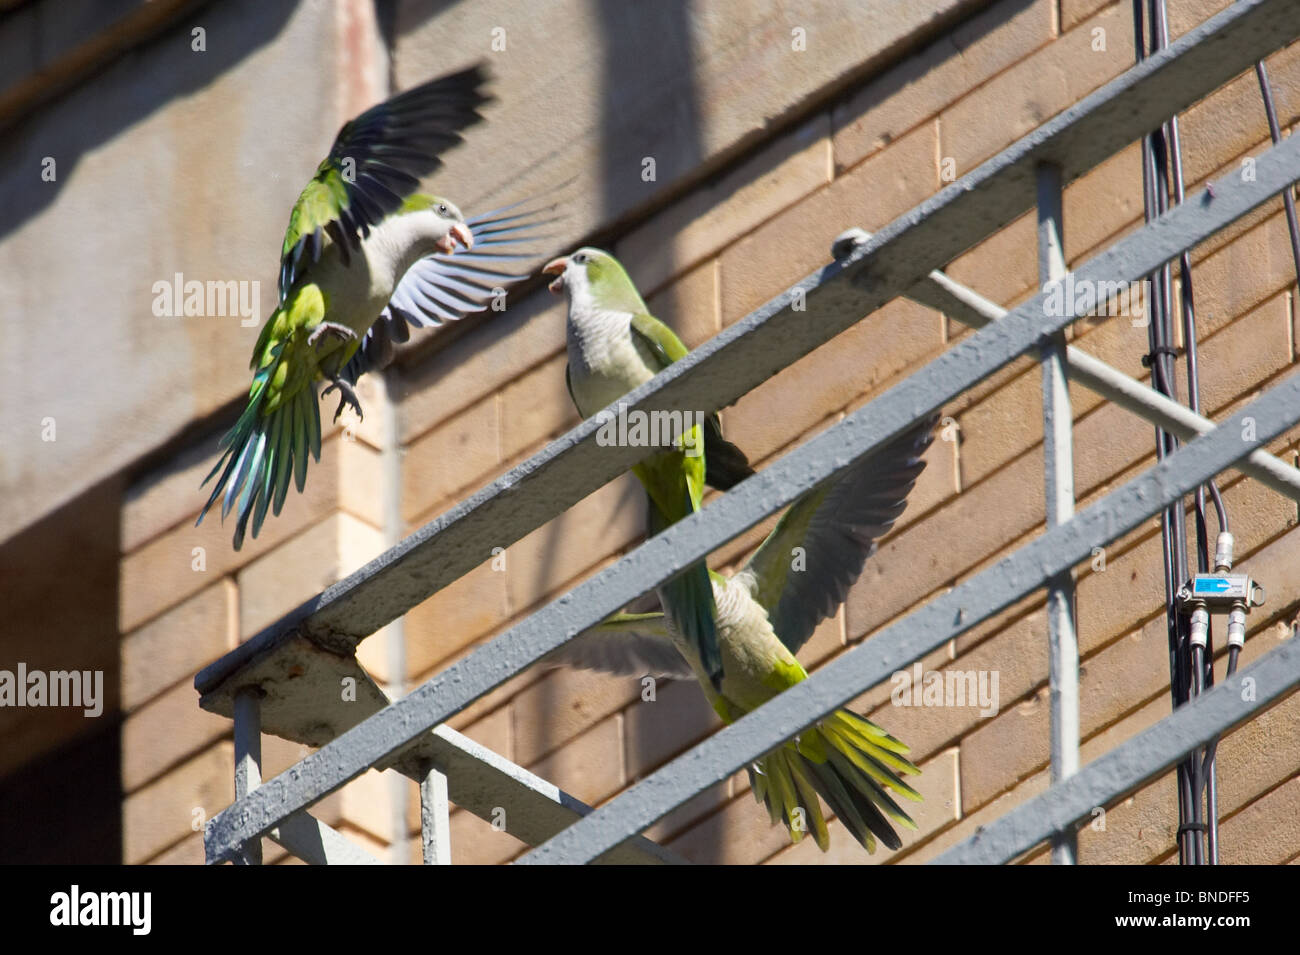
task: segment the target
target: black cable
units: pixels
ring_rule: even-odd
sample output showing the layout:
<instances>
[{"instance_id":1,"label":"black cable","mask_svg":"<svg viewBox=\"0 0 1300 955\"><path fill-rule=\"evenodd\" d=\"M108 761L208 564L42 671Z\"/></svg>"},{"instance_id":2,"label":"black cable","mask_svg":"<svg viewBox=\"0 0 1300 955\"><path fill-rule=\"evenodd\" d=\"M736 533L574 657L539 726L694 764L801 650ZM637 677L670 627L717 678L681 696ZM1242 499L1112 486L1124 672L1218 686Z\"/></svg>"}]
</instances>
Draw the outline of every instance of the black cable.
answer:
<instances>
[{"instance_id":1,"label":"black cable","mask_svg":"<svg viewBox=\"0 0 1300 955\"><path fill-rule=\"evenodd\" d=\"M1275 145L1282 139L1271 89L1264 61L1256 63L1256 73L1261 91L1269 126L1271 142ZM1300 224L1297 220L1297 213L1293 191L1294 187L1288 187L1283 192L1283 196L1294 263L1296 268L1297 282L1300 283Z\"/></svg>"}]
</instances>

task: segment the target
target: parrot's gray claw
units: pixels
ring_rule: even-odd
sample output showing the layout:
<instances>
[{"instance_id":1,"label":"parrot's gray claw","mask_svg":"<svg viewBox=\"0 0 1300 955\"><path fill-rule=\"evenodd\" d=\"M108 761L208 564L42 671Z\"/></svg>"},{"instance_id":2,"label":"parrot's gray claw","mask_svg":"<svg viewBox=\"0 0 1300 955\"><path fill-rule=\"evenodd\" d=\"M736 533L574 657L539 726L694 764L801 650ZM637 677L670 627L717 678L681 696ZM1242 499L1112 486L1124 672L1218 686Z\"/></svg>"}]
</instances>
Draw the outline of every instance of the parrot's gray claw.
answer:
<instances>
[{"instance_id":1,"label":"parrot's gray claw","mask_svg":"<svg viewBox=\"0 0 1300 955\"><path fill-rule=\"evenodd\" d=\"M308 346L314 346L321 337L327 333L336 335L344 341L354 340L358 337L355 331L344 325L335 322L323 321L314 327L307 340Z\"/></svg>"},{"instance_id":2,"label":"parrot's gray claw","mask_svg":"<svg viewBox=\"0 0 1300 955\"><path fill-rule=\"evenodd\" d=\"M333 420L337 421L345 407L351 406L357 413L359 420L364 421L364 415L353 385L341 377L332 379L330 385L322 391L321 397L323 398L331 392L337 389L340 393L340 402Z\"/></svg>"}]
</instances>

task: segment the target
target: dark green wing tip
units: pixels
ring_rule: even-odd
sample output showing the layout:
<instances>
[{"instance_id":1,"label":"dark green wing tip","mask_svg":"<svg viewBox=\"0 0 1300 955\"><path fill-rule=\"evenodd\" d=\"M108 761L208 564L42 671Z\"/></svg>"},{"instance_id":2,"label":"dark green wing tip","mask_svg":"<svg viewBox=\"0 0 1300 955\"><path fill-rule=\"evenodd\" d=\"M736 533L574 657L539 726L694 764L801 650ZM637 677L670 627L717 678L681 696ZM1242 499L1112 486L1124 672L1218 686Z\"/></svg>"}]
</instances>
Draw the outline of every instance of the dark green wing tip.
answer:
<instances>
[{"instance_id":1,"label":"dark green wing tip","mask_svg":"<svg viewBox=\"0 0 1300 955\"><path fill-rule=\"evenodd\" d=\"M420 180L441 167L441 153L463 141L461 133L484 119L478 109L493 99L484 90L491 77L482 61L457 72L437 77L393 96L342 125L328 155L294 206L281 255L280 292L283 299L301 273L303 260L318 261L323 245L322 231L339 247L346 265L369 231L401 206L403 200L418 188Z\"/></svg>"}]
</instances>

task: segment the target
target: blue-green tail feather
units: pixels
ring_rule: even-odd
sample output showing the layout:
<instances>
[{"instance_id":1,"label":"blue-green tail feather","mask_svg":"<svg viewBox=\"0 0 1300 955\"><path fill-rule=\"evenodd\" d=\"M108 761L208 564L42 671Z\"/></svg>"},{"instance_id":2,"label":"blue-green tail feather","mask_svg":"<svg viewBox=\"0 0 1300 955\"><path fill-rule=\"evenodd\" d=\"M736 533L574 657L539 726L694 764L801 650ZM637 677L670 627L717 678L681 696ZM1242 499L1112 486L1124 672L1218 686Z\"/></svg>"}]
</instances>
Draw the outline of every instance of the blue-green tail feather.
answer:
<instances>
[{"instance_id":1,"label":"blue-green tail feather","mask_svg":"<svg viewBox=\"0 0 1300 955\"><path fill-rule=\"evenodd\" d=\"M241 549L251 519L253 538L259 534L269 508L279 515L292 476L301 492L305 485L308 453L320 460L321 425L315 387L307 387L269 414L261 413L270 379L278 363L278 353L254 378L248 404L234 426L221 440L222 456L204 481L205 485L222 472L198 518L196 527L220 497L222 521L233 509L236 514L236 527L233 538L234 549Z\"/></svg>"}]
</instances>

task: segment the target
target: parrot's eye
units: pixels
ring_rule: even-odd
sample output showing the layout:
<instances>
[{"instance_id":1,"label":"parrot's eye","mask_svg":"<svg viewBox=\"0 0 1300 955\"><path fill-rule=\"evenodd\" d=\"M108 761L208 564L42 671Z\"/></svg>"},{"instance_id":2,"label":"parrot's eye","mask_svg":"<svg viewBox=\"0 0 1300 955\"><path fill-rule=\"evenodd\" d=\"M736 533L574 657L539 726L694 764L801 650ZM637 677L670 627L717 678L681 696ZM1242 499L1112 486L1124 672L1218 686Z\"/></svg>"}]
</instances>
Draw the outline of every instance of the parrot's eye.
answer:
<instances>
[{"instance_id":1,"label":"parrot's eye","mask_svg":"<svg viewBox=\"0 0 1300 955\"><path fill-rule=\"evenodd\" d=\"M448 207L446 203L440 203L437 207L437 212L442 215L447 215L449 211Z\"/></svg>"},{"instance_id":2,"label":"parrot's eye","mask_svg":"<svg viewBox=\"0 0 1300 955\"><path fill-rule=\"evenodd\" d=\"M588 256L584 253L578 253L573 256L573 261L578 264L582 264L586 263Z\"/></svg>"}]
</instances>

